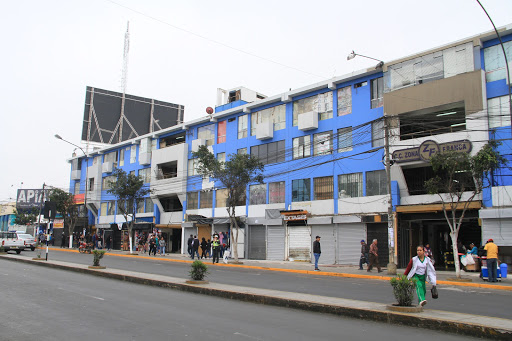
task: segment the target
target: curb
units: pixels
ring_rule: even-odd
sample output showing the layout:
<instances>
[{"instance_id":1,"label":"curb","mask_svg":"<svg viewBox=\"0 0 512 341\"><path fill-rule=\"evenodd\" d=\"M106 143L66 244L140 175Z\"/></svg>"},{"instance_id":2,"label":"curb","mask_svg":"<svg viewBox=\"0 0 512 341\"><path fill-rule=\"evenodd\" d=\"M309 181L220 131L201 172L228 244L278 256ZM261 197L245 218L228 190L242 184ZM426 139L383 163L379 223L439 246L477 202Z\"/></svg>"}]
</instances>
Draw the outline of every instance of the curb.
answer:
<instances>
[{"instance_id":1,"label":"curb","mask_svg":"<svg viewBox=\"0 0 512 341\"><path fill-rule=\"evenodd\" d=\"M77 267L69 265L34 261L26 258L10 257L0 257L4 259L65 270L107 278L115 279L138 284L148 285L194 293L232 299L242 301L262 304L337 315L342 316L421 328L428 329L434 329L464 335L491 338L495 340L512 340L512 329L490 327L485 325L438 318L433 318L420 313L403 313L387 311L385 305L382 310L360 307L354 307L332 304L324 304L312 301L252 293L247 292L248 287L243 291L236 291L214 288L206 284L197 285L178 282L173 282L146 277L143 273L133 275L110 272L113 270L91 270L87 266Z\"/></svg>"}]
</instances>

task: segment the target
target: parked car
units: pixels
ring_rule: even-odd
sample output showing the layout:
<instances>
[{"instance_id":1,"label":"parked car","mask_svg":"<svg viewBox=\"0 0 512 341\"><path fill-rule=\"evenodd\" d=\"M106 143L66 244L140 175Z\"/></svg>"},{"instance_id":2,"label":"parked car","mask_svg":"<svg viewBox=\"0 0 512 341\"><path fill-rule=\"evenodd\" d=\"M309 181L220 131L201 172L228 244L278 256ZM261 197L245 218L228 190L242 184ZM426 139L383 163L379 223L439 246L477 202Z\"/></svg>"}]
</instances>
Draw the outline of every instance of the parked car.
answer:
<instances>
[{"instance_id":1,"label":"parked car","mask_svg":"<svg viewBox=\"0 0 512 341\"><path fill-rule=\"evenodd\" d=\"M12 250L16 251L17 254L19 254L25 249L25 245L23 241L19 239L16 232L9 232L1 231L0 234L0 245L2 245L5 251L9 251Z\"/></svg>"},{"instance_id":2,"label":"parked car","mask_svg":"<svg viewBox=\"0 0 512 341\"><path fill-rule=\"evenodd\" d=\"M32 235L26 233L16 232L19 239L21 239L24 243L26 248L30 248L33 252L34 251L37 245L37 243L35 239Z\"/></svg>"}]
</instances>

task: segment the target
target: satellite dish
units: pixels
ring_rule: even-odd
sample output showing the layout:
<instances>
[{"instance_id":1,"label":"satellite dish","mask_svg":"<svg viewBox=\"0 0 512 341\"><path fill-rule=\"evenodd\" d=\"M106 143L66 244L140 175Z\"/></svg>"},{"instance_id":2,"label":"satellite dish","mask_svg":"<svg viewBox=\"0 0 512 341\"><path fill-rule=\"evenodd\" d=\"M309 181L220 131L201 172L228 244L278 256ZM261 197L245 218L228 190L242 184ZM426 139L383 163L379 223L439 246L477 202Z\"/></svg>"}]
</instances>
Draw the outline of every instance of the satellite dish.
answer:
<instances>
[{"instance_id":1,"label":"satellite dish","mask_svg":"<svg viewBox=\"0 0 512 341\"><path fill-rule=\"evenodd\" d=\"M207 107L206 110L207 114L212 115L214 111L212 107Z\"/></svg>"}]
</instances>

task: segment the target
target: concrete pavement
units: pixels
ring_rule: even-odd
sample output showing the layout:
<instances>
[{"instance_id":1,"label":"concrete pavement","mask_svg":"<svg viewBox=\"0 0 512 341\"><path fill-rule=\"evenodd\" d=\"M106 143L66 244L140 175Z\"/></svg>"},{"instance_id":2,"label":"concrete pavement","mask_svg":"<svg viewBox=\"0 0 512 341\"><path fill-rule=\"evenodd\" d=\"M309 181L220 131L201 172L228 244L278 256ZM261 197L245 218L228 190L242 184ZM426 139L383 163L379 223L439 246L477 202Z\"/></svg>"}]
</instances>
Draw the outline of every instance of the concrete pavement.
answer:
<instances>
[{"instance_id":1,"label":"concrete pavement","mask_svg":"<svg viewBox=\"0 0 512 341\"><path fill-rule=\"evenodd\" d=\"M453 312L426 309L419 313L409 313L389 311L386 304L304 294L257 288L234 286L225 284L213 283L197 285L188 284L181 278L114 269L94 270L85 265L50 260L46 261L33 260L29 258L10 254L0 256L6 260L18 261L110 278L142 284L162 287L252 302L333 314L376 321L447 331L467 335L492 338L498 340L512 340L512 320ZM388 280L389 276L383 274L375 274L370 277L348 267L328 267L329 271L317 272L311 271L311 263L290 262L244 261L244 265L232 264L220 264L214 266L232 266L280 271L321 274L346 277L363 276L371 279ZM187 257L180 255L174 255L170 257L166 255L157 258L177 262L193 262ZM124 252L115 251L109 252L109 256L155 258L151 256L132 256ZM494 289L509 290L512 286L506 282L498 285L486 284ZM76 250L52 248L52 251L76 252ZM452 285L468 284L456 282ZM477 273L475 279L480 280ZM445 276L453 276L452 273Z\"/></svg>"}]
</instances>

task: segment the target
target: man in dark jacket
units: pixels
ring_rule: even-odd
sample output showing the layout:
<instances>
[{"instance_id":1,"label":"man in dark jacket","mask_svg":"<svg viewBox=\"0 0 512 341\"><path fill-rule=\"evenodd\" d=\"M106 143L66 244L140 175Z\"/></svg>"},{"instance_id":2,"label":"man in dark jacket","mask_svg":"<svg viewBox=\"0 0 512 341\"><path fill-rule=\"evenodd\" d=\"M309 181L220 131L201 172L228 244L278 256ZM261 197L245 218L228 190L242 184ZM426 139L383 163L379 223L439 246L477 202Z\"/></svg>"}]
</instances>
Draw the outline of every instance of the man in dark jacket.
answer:
<instances>
[{"instance_id":1,"label":"man in dark jacket","mask_svg":"<svg viewBox=\"0 0 512 341\"><path fill-rule=\"evenodd\" d=\"M187 246L188 246L187 250L189 254L189 255L192 259L192 248L193 238L194 240L193 235L190 235L189 239L188 237Z\"/></svg>"},{"instance_id":2,"label":"man in dark jacket","mask_svg":"<svg viewBox=\"0 0 512 341\"><path fill-rule=\"evenodd\" d=\"M194 255L197 255L198 260L200 257L198 251L200 243L198 238L196 237L198 236L194 236L192 244L192 259L194 259Z\"/></svg>"},{"instance_id":3,"label":"man in dark jacket","mask_svg":"<svg viewBox=\"0 0 512 341\"><path fill-rule=\"evenodd\" d=\"M366 263L368 266L369 264L369 250L368 246L365 242L365 240L361 240L361 253L360 257L359 270L363 270L363 266L362 265Z\"/></svg>"},{"instance_id":4,"label":"man in dark jacket","mask_svg":"<svg viewBox=\"0 0 512 341\"><path fill-rule=\"evenodd\" d=\"M318 265L318 261L320 257L321 253L320 238L321 238L320 236L316 236L315 240L313 243L313 252L315 259L315 271L319 271Z\"/></svg>"}]
</instances>

